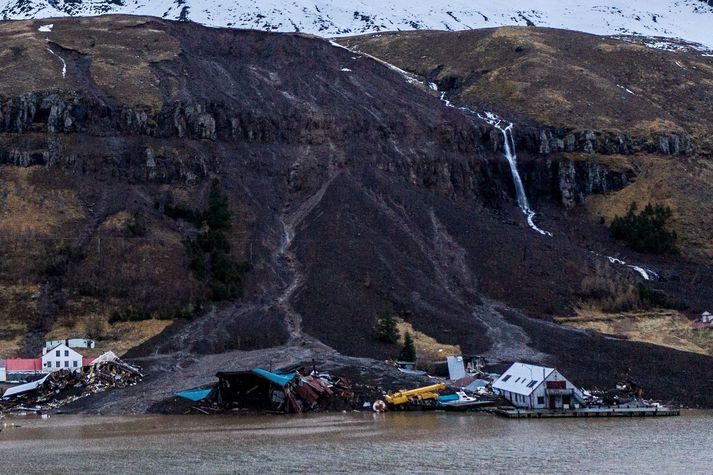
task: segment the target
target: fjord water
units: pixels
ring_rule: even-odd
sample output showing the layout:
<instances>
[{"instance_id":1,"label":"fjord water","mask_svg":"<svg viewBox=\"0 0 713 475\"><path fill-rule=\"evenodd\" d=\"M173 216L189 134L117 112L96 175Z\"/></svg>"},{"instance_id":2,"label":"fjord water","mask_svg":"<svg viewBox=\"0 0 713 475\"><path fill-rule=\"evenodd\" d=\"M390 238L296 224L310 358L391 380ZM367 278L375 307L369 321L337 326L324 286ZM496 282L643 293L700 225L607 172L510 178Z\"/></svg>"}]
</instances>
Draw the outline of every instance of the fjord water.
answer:
<instances>
[{"instance_id":1,"label":"fjord water","mask_svg":"<svg viewBox=\"0 0 713 475\"><path fill-rule=\"evenodd\" d=\"M370 473L472 473L476 472L579 473L709 473L713 463L713 431L713 413L705 411L686 411L683 416L671 418L524 420L508 420L485 414L411 413L377 415L368 413L304 416L228 417L162 416L110 417L55 416L47 420L21 418L9 420L20 427L5 427L0 434L0 459L3 473L273 473L277 472Z\"/></svg>"}]
</instances>

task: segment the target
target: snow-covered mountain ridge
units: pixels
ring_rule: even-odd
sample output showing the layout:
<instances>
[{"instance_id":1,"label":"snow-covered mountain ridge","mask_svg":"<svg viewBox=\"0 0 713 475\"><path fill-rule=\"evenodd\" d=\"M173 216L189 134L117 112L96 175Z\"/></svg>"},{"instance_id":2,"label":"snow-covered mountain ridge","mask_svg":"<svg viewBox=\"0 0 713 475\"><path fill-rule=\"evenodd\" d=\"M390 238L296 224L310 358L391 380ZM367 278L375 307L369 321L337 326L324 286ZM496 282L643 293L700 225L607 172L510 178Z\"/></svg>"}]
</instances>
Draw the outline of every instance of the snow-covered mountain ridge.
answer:
<instances>
[{"instance_id":1,"label":"snow-covered mountain ridge","mask_svg":"<svg viewBox=\"0 0 713 475\"><path fill-rule=\"evenodd\" d=\"M471 0L305 0L239 0L230 2L210 0L0 0L0 19L21 19L97 15L110 13L147 15L176 20L190 20L210 26L228 27L290 32L298 31L326 36L340 36L389 31L422 29L461 30L511 25L532 25L574 30L603 35L637 35L679 38L713 48L713 6L710 0L523 0L518 2Z\"/></svg>"}]
</instances>

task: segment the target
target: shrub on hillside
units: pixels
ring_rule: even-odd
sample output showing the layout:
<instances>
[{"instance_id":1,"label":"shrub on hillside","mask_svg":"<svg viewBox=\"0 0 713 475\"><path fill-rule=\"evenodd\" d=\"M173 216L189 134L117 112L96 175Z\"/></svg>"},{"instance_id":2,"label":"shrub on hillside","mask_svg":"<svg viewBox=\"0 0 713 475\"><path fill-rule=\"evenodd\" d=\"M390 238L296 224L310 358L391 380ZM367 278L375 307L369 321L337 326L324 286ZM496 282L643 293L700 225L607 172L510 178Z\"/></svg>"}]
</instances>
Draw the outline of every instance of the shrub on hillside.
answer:
<instances>
[{"instance_id":1,"label":"shrub on hillside","mask_svg":"<svg viewBox=\"0 0 713 475\"><path fill-rule=\"evenodd\" d=\"M603 263L596 264L593 274L586 276L581 283L580 296L585 307L606 312L616 312L636 310L640 308L640 299L637 284L633 279L626 275L615 273Z\"/></svg>"},{"instance_id":2,"label":"shrub on hillside","mask_svg":"<svg viewBox=\"0 0 713 475\"><path fill-rule=\"evenodd\" d=\"M144 214L142 210L138 210L133 216L132 220L126 224L126 235L129 237L142 237L147 236L148 228Z\"/></svg>"},{"instance_id":3,"label":"shrub on hillside","mask_svg":"<svg viewBox=\"0 0 713 475\"><path fill-rule=\"evenodd\" d=\"M666 222L672 216L671 208L658 204L653 207L650 203L639 213L637 213L637 204L633 202L626 215L622 217L616 216L613 220L609 230L615 239L622 240L629 246L637 251L661 254L677 252L676 245L677 236L675 231L666 230Z\"/></svg>"},{"instance_id":4,"label":"shrub on hillside","mask_svg":"<svg viewBox=\"0 0 713 475\"><path fill-rule=\"evenodd\" d=\"M413 339L410 333L406 332L404 336L404 344L400 353L399 358L400 361L409 362L416 362L416 352Z\"/></svg>"},{"instance_id":5,"label":"shrub on hillside","mask_svg":"<svg viewBox=\"0 0 713 475\"><path fill-rule=\"evenodd\" d=\"M180 214L189 217L195 225L203 225L203 230L198 234L197 239L186 239L185 246L187 251L191 258L191 267L197 279L206 284L211 290L212 299L217 301L230 299L239 296L242 291L242 275L250 269L250 264L246 262L239 262L230 255L230 243L225 233L231 228L231 214L227 195L223 191L219 181L215 179L211 185L208 206L204 212L183 209ZM200 218L201 222L194 221Z\"/></svg>"},{"instance_id":6,"label":"shrub on hillside","mask_svg":"<svg viewBox=\"0 0 713 475\"><path fill-rule=\"evenodd\" d=\"M580 294L582 307L609 313L624 312L646 309L657 307L683 310L687 307L686 303L671 299L666 292L651 287L643 282L637 282L633 273L618 273L602 262L598 262L593 273L585 277L581 283Z\"/></svg>"},{"instance_id":7,"label":"shrub on hillside","mask_svg":"<svg viewBox=\"0 0 713 475\"><path fill-rule=\"evenodd\" d=\"M394 316L390 310L383 310L378 316L375 331L378 340L388 343L397 343L400 338L400 333L397 327L397 324Z\"/></svg>"}]
</instances>

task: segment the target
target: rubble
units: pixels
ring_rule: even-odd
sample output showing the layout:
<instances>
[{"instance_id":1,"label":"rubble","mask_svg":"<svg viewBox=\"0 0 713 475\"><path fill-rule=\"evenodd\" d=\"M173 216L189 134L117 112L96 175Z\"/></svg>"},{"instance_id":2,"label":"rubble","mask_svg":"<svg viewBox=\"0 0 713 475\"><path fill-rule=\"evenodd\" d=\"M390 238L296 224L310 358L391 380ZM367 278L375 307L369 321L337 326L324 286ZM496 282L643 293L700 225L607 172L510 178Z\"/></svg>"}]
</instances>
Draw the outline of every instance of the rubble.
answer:
<instances>
[{"instance_id":1,"label":"rubble","mask_svg":"<svg viewBox=\"0 0 713 475\"><path fill-rule=\"evenodd\" d=\"M201 413L205 414L225 412L256 411L271 413L299 413L362 408L365 401L356 395L351 384L346 378L334 376L314 370L310 372L300 366L279 370L272 372L257 367L249 370L217 372L218 382L211 386L191 389L177 393L179 397L196 403L183 412L189 413Z\"/></svg>"},{"instance_id":2,"label":"rubble","mask_svg":"<svg viewBox=\"0 0 713 475\"><path fill-rule=\"evenodd\" d=\"M61 370L50 373L36 381L8 389L0 400L0 412L43 412L56 409L79 399L112 389L136 385L143 377L140 369L127 364L121 360L114 354L109 352L94 360L92 364L82 367L79 371Z\"/></svg>"}]
</instances>

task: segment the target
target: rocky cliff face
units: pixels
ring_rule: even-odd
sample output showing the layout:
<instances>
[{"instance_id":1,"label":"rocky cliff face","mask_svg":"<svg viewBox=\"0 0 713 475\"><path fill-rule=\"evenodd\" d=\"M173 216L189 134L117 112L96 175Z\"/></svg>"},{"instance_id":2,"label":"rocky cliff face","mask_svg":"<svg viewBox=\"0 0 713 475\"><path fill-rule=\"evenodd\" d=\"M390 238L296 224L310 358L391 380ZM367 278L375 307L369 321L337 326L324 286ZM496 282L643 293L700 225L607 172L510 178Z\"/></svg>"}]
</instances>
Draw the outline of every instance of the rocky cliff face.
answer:
<instances>
[{"instance_id":1,"label":"rocky cliff face","mask_svg":"<svg viewBox=\"0 0 713 475\"><path fill-rule=\"evenodd\" d=\"M279 144L283 146L321 146L327 143L358 141L389 143L402 132L383 128L375 129L362 122L337 125L337 117L304 116L298 113L280 116L260 117L253 112L237 109L228 104L166 104L155 114L149 108L121 106L89 99L77 92L47 91L3 99L0 105L0 134L6 134L8 145L0 150L0 163L24 167L39 165L59 168L68 173L85 174L92 168L93 156L89 143L103 148L110 137L122 137L125 143L119 148L102 151L112 155L113 174L127 174L129 178L159 183L181 182L191 184L218 170L215 157L205 148L217 143L236 144ZM493 129L482 125L468 127L467 119L459 118L457 129L448 131L444 127L437 133L439 147L446 152L453 150L465 158L445 161L428 159L405 160L386 156L374 159L381 170L399 175L413 183L459 199L478 199L496 206L506 192L513 193L508 170L498 156L502 151L501 135ZM626 184L628 178L594 162L579 164L558 156L535 161L526 174L527 188L543 199L555 199L569 207L582 202L587 195L618 190ZM525 154L546 156L563 152L633 153L632 144L619 137L620 149L613 149L610 138L592 133L569 133L562 139L554 138L551 131L524 128L517 130L517 149ZM173 140L203 142L205 150L191 154L171 144ZM81 147L76 147L76 137L83 137ZM670 143L678 147L678 137ZM22 136L22 141L12 140Z\"/></svg>"},{"instance_id":2,"label":"rocky cliff face","mask_svg":"<svg viewBox=\"0 0 713 475\"><path fill-rule=\"evenodd\" d=\"M560 152L569 152L608 155L630 155L640 153L645 153L665 155L693 155L695 151L690 138L684 132L658 132L649 137L632 137L630 133L601 132L590 130L571 131L549 128L539 128L534 130L530 129L525 131L523 141L528 149L544 155Z\"/></svg>"}]
</instances>

